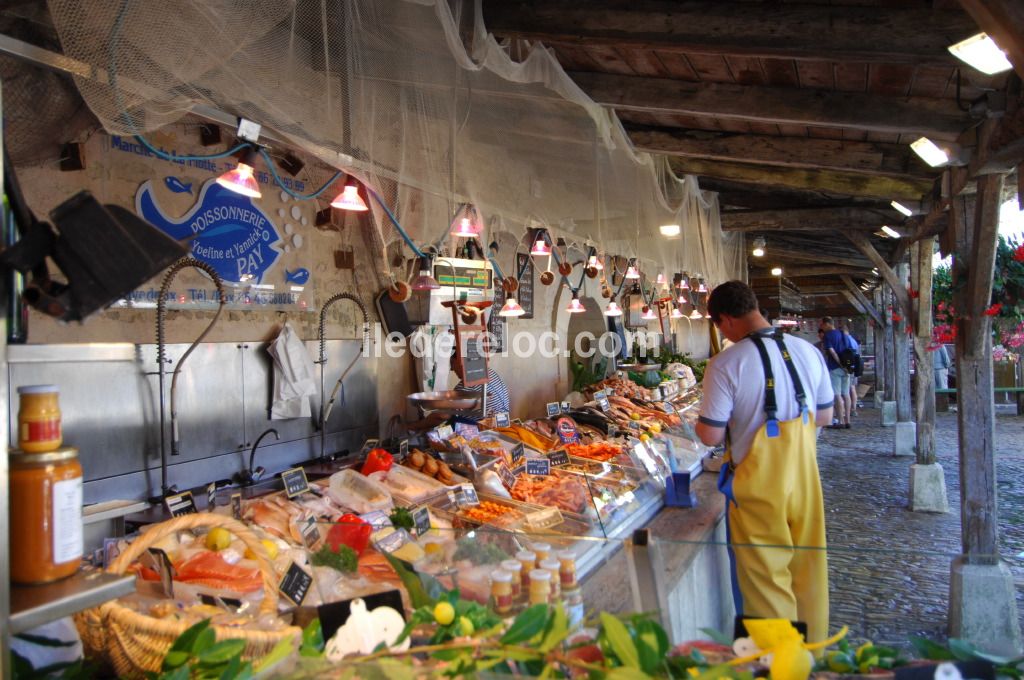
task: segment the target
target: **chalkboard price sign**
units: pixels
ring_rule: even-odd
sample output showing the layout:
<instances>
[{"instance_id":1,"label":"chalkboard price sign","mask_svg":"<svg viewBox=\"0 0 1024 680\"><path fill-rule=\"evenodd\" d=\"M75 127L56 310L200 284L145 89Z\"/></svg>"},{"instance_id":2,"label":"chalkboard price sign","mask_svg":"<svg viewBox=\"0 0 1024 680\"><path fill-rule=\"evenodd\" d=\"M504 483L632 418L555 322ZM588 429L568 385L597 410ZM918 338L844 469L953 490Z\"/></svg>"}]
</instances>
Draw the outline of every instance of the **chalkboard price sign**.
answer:
<instances>
[{"instance_id":1,"label":"chalkboard price sign","mask_svg":"<svg viewBox=\"0 0 1024 680\"><path fill-rule=\"evenodd\" d=\"M415 532L417 536L424 536L431 529L429 510L427 506L419 506L412 513L414 524Z\"/></svg>"},{"instance_id":2,"label":"chalkboard price sign","mask_svg":"<svg viewBox=\"0 0 1024 680\"><path fill-rule=\"evenodd\" d=\"M534 318L534 291L535 265L530 255L523 253L519 253L516 257L516 274L518 275L520 287L517 292L518 296L517 300L525 313L519 318L524 319L530 319Z\"/></svg>"},{"instance_id":3,"label":"chalkboard price sign","mask_svg":"<svg viewBox=\"0 0 1024 680\"><path fill-rule=\"evenodd\" d=\"M506 328L506 319L497 313L504 305L507 299L506 293L502 285L498 282L494 288L493 303L488 317L487 328L491 336L491 351L496 352L502 352L504 345L504 339Z\"/></svg>"},{"instance_id":4,"label":"chalkboard price sign","mask_svg":"<svg viewBox=\"0 0 1024 680\"><path fill-rule=\"evenodd\" d=\"M551 462L547 459L536 459L532 458L526 460L526 472L529 475L544 476L550 475Z\"/></svg>"},{"instance_id":5,"label":"chalkboard price sign","mask_svg":"<svg viewBox=\"0 0 1024 680\"><path fill-rule=\"evenodd\" d=\"M177 517L198 512L191 492L187 491L176 495L166 497L164 501L166 508L172 517Z\"/></svg>"},{"instance_id":6,"label":"chalkboard price sign","mask_svg":"<svg viewBox=\"0 0 1024 680\"><path fill-rule=\"evenodd\" d=\"M462 350L459 358L462 364L463 373L462 378L463 385L469 387L485 384L488 380L488 368L486 352L482 339L483 335L471 334L464 334L462 338Z\"/></svg>"},{"instance_id":7,"label":"chalkboard price sign","mask_svg":"<svg viewBox=\"0 0 1024 680\"><path fill-rule=\"evenodd\" d=\"M304 469L300 467L287 470L281 473L282 478L288 498L293 498L309 490L308 481Z\"/></svg>"},{"instance_id":8,"label":"chalkboard price sign","mask_svg":"<svg viewBox=\"0 0 1024 680\"><path fill-rule=\"evenodd\" d=\"M517 466L524 456L525 450L525 445L522 443L518 443L511 449L510 456L510 463L513 468Z\"/></svg>"},{"instance_id":9,"label":"chalkboard price sign","mask_svg":"<svg viewBox=\"0 0 1024 680\"><path fill-rule=\"evenodd\" d=\"M297 606L301 605L307 594L314 579L293 561L279 585L279 591Z\"/></svg>"},{"instance_id":10,"label":"chalkboard price sign","mask_svg":"<svg viewBox=\"0 0 1024 680\"><path fill-rule=\"evenodd\" d=\"M570 461L568 454L564 449L548 452L547 457L552 467L559 467L569 465Z\"/></svg>"},{"instance_id":11,"label":"chalkboard price sign","mask_svg":"<svg viewBox=\"0 0 1024 680\"><path fill-rule=\"evenodd\" d=\"M232 516L235 520L242 520L242 499L240 493L231 494L230 500Z\"/></svg>"}]
</instances>

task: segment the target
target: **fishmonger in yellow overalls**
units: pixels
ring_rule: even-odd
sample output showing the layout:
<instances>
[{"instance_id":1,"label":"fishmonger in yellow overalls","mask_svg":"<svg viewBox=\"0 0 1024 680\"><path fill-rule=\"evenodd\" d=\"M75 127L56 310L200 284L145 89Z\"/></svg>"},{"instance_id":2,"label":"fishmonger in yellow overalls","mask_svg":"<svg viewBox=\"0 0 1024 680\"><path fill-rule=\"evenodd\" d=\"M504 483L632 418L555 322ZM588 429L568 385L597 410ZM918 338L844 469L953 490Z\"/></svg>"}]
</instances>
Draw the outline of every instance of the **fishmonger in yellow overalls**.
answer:
<instances>
[{"instance_id":1,"label":"fishmonger in yellow overalls","mask_svg":"<svg viewBox=\"0 0 1024 680\"><path fill-rule=\"evenodd\" d=\"M750 617L783 619L806 622L808 629L807 642L821 641L827 637L829 602L823 499L816 457L816 425L809 412L802 384L781 335L771 336L778 345L795 388L795 397L800 407L800 416L791 420L778 422L774 379L763 335L753 334L747 337L757 346L765 374L765 403L766 423L757 433L745 458L736 466L729 460L720 473L719 487L727 497L727 527L737 614Z\"/></svg>"}]
</instances>

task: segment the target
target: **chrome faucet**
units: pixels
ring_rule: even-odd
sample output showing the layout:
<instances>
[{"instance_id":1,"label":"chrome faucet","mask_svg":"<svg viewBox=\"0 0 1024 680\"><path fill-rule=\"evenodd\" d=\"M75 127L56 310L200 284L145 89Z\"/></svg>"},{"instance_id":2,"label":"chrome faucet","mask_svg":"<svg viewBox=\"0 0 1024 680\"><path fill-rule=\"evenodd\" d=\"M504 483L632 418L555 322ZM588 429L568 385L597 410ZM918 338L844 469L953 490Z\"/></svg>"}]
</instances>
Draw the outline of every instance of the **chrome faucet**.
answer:
<instances>
[{"instance_id":1,"label":"chrome faucet","mask_svg":"<svg viewBox=\"0 0 1024 680\"><path fill-rule=\"evenodd\" d=\"M241 483L246 486L252 485L258 482L267 471L262 466L254 468L254 460L257 449L264 437L271 433L275 436L275 440L279 441L280 437L278 431L273 428L269 428L258 436L250 450L249 467L241 473L240 478Z\"/></svg>"}]
</instances>

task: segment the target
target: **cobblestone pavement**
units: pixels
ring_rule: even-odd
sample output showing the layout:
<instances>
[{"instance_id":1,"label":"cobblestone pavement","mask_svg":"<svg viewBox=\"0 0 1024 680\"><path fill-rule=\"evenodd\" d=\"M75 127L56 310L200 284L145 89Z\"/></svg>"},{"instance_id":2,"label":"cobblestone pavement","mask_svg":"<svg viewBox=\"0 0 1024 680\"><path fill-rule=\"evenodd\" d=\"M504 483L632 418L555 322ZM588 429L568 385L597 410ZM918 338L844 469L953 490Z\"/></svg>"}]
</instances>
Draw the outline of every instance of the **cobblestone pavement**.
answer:
<instances>
[{"instance_id":1,"label":"cobblestone pavement","mask_svg":"<svg viewBox=\"0 0 1024 680\"><path fill-rule=\"evenodd\" d=\"M943 640L946 636L947 605L951 559L960 552L959 479L956 412L937 414L937 457L944 470L951 509L948 514L913 513L908 510L908 478L913 459L892 457L893 428L881 428L877 409L860 410L851 430L823 430L819 442L819 460L825 500L830 564L831 622L850 626L852 636L907 649L907 637L915 634ZM1001 555L1014 572L1019 615L1024 611L1024 417L999 413L996 422L996 464Z\"/></svg>"}]
</instances>

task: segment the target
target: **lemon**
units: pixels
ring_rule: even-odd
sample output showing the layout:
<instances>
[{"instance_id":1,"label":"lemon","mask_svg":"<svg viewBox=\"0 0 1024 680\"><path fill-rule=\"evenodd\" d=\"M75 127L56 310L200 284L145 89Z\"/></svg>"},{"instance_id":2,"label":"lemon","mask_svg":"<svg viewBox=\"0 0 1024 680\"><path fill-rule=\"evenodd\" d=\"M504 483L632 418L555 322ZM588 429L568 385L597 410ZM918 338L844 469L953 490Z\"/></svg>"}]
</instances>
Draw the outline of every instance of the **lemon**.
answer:
<instances>
[{"instance_id":1,"label":"lemon","mask_svg":"<svg viewBox=\"0 0 1024 680\"><path fill-rule=\"evenodd\" d=\"M274 541L267 539L262 539L261 542L270 560L274 560L277 556L279 552L278 546ZM256 555L251 549L247 549L244 556L249 559L255 559Z\"/></svg>"},{"instance_id":2,"label":"lemon","mask_svg":"<svg viewBox=\"0 0 1024 680\"><path fill-rule=\"evenodd\" d=\"M471 636L475 629L474 625L471 620L464 616L460 616L459 619L459 625L462 636Z\"/></svg>"},{"instance_id":3,"label":"lemon","mask_svg":"<svg viewBox=\"0 0 1024 680\"><path fill-rule=\"evenodd\" d=\"M434 609L434 617L437 623L443 626L449 625L454 621L455 613L453 606L448 602L443 601L438 603L437 603Z\"/></svg>"},{"instance_id":4,"label":"lemon","mask_svg":"<svg viewBox=\"0 0 1024 680\"><path fill-rule=\"evenodd\" d=\"M649 429L652 433L657 434L662 432L662 427L660 423L652 423Z\"/></svg>"},{"instance_id":5,"label":"lemon","mask_svg":"<svg viewBox=\"0 0 1024 680\"><path fill-rule=\"evenodd\" d=\"M770 667L770 677L774 680L807 680L810 674L812 666L812 655L798 642L794 641L780 645L774 649L773 657Z\"/></svg>"},{"instance_id":6,"label":"lemon","mask_svg":"<svg viewBox=\"0 0 1024 680\"><path fill-rule=\"evenodd\" d=\"M639 414L635 412L634 412L630 414L630 419L634 421L638 421L641 419Z\"/></svg>"},{"instance_id":7,"label":"lemon","mask_svg":"<svg viewBox=\"0 0 1024 680\"><path fill-rule=\"evenodd\" d=\"M219 527L215 527L209 531L206 537L205 544L207 548L212 551L218 551L226 549L230 544L233 536L225 529Z\"/></svg>"},{"instance_id":8,"label":"lemon","mask_svg":"<svg viewBox=\"0 0 1024 680\"><path fill-rule=\"evenodd\" d=\"M650 435L646 434L648 433L642 433L639 438L641 442L646 442L650 440Z\"/></svg>"},{"instance_id":9,"label":"lemon","mask_svg":"<svg viewBox=\"0 0 1024 680\"><path fill-rule=\"evenodd\" d=\"M441 544L435 542L431 542L426 544L424 550L427 555L431 555L443 552L445 550Z\"/></svg>"}]
</instances>

